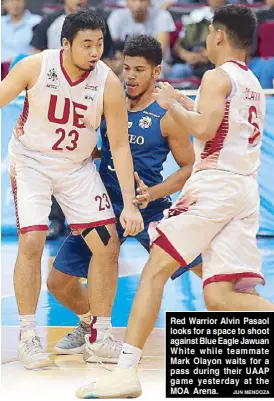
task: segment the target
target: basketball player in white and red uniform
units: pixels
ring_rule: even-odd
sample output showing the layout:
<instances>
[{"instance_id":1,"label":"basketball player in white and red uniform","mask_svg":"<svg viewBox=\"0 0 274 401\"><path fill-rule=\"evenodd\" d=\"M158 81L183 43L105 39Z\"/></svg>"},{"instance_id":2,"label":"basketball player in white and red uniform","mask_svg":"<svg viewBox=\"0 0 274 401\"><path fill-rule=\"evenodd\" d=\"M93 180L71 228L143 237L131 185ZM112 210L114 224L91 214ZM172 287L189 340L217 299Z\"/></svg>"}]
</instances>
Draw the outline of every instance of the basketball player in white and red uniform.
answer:
<instances>
[{"instance_id":1,"label":"basketball player in white and red uniform","mask_svg":"<svg viewBox=\"0 0 274 401\"><path fill-rule=\"evenodd\" d=\"M100 341L102 348L116 346L109 332L111 311L116 291L117 279L117 262L119 250L119 242L115 227L115 217L105 188L90 156L97 142L96 130L100 124L103 113L106 119L112 155L123 195L124 208L120 220L126 231L125 235L134 235L143 230L142 218L136 206L132 202L135 197L133 166L128 139L126 103L122 86L119 80L105 64L99 60L103 51L104 22L101 16L92 11L84 10L66 16L61 36L63 49L47 50L40 54L26 58L15 66L7 77L0 85L0 107L4 106L16 97L22 90L26 89L26 98L23 112L15 128L9 146L12 186L14 191L19 238L19 247L14 276L14 282L20 322L19 358L26 368L32 369L51 365L51 361L43 350L35 328L35 313L41 286L41 257L45 241L52 194L56 197L72 229L79 230L93 254L93 260L89 275L89 300L91 305L91 314L97 321L97 335L95 341Z\"/></svg>"},{"instance_id":2,"label":"basketball player in white and red uniform","mask_svg":"<svg viewBox=\"0 0 274 401\"><path fill-rule=\"evenodd\" d=\"M231 5L218 8L214 15L207 40L208 58L215 64L216 69L206 73L203 79L195 110L188 110L177 101L183 100L186 105L190 103L168 84L161 84L155 96L159 104L170 112L176 122L187 132L195 137L195 160L194 170L175 205L169 211L168 216L155 226L151 237L153 244L150 259L144 269L129 321L126 337L120 355L118 366L106 379L79 388L76 395L80 398L115 398L138 397L142 392L136 369L145 343L156 322L160 306L164 286L168 278L175 272L179 265L184 266L202 252L204 296L208 310L247 311L255 311L274 310L274 305L267 300L252 294L256 285L264 283L259 252L256 241L259 212L259 198L256 174L259 164L261 137L263 129L265 110L265 99L259 82L245 64L245 59L253 40L253 35L256 30L256 17L248 7Z\"/></svg>"}]
</instances>

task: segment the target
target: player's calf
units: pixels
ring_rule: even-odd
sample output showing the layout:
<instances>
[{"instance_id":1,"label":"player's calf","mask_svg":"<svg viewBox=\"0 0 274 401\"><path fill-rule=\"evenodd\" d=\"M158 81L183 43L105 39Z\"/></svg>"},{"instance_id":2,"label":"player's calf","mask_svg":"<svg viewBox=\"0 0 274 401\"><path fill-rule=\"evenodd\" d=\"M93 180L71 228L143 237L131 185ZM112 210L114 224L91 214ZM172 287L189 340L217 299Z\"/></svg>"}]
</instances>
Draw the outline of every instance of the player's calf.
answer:
<instances>
[{"instance_id":1,"label":"player's calf","mask_svg":"<svg viewBox=\"0 0 274 401\"><path fill-rule=\"evenodd\" d=\"M19 359L27 369L36 369L51 366L52 362L42 348L40 340L36 332L35 312L40 292L41 282L41 258L45 241L46 232L37 231L33 231L19 236L19 247L14 276L14 281L16 297L19 311L20 331L18 350Z\"/></svg>"},{"instance_id":2,"label":"player's calf","mask_svg":"<svg viewBox=\"0 0 274 401\"><path fill-rule=\"evenodd\" d=\"M88 290L91 316L92 320L91 324L90 335L86 337L86 344L84 352L84 361L91 362L108 359L108 362L116 361L120 353L121 349L120 343L113 338L110 333L111 325L111 316L112 308L116 292L118 277L118 258L120 245L116 229L114 225L98 227L93 229L83 230L82 235L92 253L92 257L88 275Z\"/></svg>"}]
</instances>

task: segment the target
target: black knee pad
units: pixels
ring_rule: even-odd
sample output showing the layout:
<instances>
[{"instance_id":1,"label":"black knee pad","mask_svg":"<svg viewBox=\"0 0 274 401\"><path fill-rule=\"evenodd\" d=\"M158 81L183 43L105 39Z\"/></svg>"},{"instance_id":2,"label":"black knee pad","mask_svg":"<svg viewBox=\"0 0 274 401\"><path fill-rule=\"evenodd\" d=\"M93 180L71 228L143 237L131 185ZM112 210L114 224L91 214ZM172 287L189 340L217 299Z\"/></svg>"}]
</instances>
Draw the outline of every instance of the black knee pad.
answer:
<instances>
[{"instance_id":1,"label":"black knee pad","mask_svg":"<svg viewBox=\"0 0 274 401\"><path fill-rule=\"evenodd\" d=\"M82 233L83 238L85 238L92 230L96 230L96 231L104 245L107 246L111 237L111 236L106 226L100 226L96 227L90 228L85 229Z\"/></svg>"}]
</instances>

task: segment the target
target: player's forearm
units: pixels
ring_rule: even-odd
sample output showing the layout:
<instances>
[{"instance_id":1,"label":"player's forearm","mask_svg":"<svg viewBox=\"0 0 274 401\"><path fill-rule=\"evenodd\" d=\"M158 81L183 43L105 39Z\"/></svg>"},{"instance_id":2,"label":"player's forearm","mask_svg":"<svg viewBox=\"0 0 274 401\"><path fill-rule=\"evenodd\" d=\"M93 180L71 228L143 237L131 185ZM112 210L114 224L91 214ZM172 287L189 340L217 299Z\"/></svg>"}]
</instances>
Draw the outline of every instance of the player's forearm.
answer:
<instances>
[{"instance_id":1,"label":"player's forearm","mask_svg":"<svg viewBox=\"0 0 274 401\"><path fill-rule=\"evenodd\" d=\"M160 184L154 186L149 188L149 192L151 197L151 200L155 200L166 196L171 195L181 190L186 182L190 176L192 171L192 165L186 165L176 172L170 176Z\"/></svg>"},{"instance_id":2,"label":"player's forearm","mask_svg":"<svg viewBox=\"0 0 274 401\"><path fill-rule=\"evenodd\" d=\"M124 203L125 204L129 203L132 204L132 202L135 197L135 190L133 168L133 163L129 145L128 143L111 149L114 166L120 186Z\"/></svg>"},{"instance_id":3,"label":"player's forearm","mask_svg":"<svg viewBox=\"0 0 274 401\"><path fill-rule=\"evenodd\" d=\"M212 126L212 121L207 117L203 115L196 112L187 110L183 107L176 101L172 101L169 103L168 110L171 115L178 125L182 126L187 133L198 139L202 141L207 141L211 139L215 136L216 132L216 128Z\"/></svg>"}]
</instances>

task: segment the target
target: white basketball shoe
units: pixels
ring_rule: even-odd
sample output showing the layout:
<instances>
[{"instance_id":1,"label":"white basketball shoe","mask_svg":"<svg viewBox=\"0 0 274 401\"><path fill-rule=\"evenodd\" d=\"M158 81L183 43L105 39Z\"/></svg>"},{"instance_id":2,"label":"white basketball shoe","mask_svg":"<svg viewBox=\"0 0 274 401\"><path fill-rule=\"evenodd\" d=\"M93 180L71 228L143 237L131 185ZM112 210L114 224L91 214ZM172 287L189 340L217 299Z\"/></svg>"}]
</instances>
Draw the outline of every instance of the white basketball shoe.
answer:
<instances>
[{"instance_id":1,"label":"white basketball shoe","mask_svg":"<svg viewBox=\"0 0 274 401\"><path fill-rule=\"evenodd\" d=\"M55 365L50 359L43 349L39 338L34 330L27 330L29 331L21 332L20 336L18 348L18 356L20 361L26 369L36 369L43 368Z\"/></svg>"},{"instance_id":2,"label":"white basketball shoe","mask_svg":"<svg viewBox=\"0 0 274 401\"><path fill-rule=\"evenodd\" d=\"M83 358L85 362L92 363L100 362L109 363L117 363L122 349L123 343L120 341L114 339L109 330L107 330L104 337L101 341L97 341L90 343L88 334L85 335L85 346L83 354Z\"/></svg>"}]
</instances>

